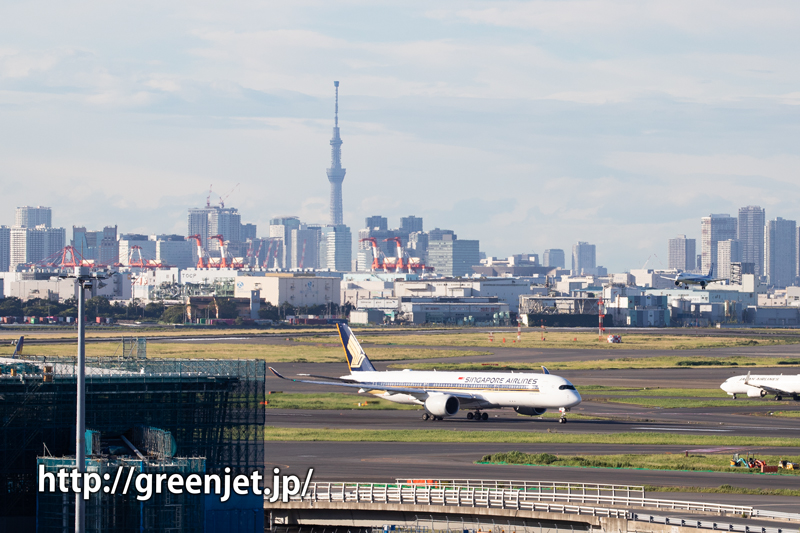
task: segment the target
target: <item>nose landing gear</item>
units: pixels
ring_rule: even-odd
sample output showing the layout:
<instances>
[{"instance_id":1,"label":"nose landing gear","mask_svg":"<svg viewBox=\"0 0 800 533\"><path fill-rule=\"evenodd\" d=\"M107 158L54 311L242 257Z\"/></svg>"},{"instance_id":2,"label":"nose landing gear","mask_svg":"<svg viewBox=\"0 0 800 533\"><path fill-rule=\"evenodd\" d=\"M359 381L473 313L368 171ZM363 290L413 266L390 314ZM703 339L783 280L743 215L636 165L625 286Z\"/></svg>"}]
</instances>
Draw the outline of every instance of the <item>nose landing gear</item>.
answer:
<instances>
[{"instance_id":1,"label":"nose landing gear","mask_svg":"<svg viewBox=\"0 0 800 533\"><path fill-rule=\"evenodd\" d=\"M561 407L563 408L559 408L560 414L561 412L561 416L559 419L559 424L563 424L567 423L566 413L570 410L566 408Z\"/></svg>"}]
</instances>

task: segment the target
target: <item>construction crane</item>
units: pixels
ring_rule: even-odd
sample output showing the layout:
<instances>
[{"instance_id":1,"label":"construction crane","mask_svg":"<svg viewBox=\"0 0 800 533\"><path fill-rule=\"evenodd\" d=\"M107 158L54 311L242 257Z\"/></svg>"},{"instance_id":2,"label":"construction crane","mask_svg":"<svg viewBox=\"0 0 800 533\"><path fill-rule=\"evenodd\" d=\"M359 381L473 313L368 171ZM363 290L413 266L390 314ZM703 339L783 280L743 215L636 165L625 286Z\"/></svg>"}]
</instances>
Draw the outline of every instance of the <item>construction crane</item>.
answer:
<instances>
[{"instance_id":1,"label":"construction crane","mask_svg":"<svg viewBox=\"0 0 800 533\"><path fill-rule=\"evenodd\" d=\"M237 183L230 192L228 192L223 198L221 195L220 199L219 204L221 208L224 208L224 201L239 187L240 183Z\"/></svg>"},{"instance_id":2,"label":"construction crane","mask_svg":"<svg viewBox=\"0 0 800 533\"><path fill-rule=\"evenodd\" d=\"M272 248L275 241L271 239L269 243L268 249L266 254L265 259L262 265L262 268L269 268L269 264L271 256Z\"/></svg>"},{"instance_id":3,"label":"construction crane","mask_svg":"<svg viewBox=\"0 0 800 533\"><path fill-rule=\"evenodd\" d=\"M385 261L383 259L383 255L378 246L377 239L373 237L369 237L367 238L363 238L358 242L370 242L372 247L373 253L373 260L371 268L373 272L377 270L383 269L386 271L385 265Z\"/></svg>"},{"instance_id":4,"label":"construction crane","mask_svg":"<svg viewBox=\"0 0 800 533\"><path fill-rule=\"evenodd\" d=\"M303 245L302 252L299 264L299 270L303 270L304 266L304 262L306 249L307 239L303 239Z\"/></svg>"},{"instance_id":5,"label":"construction crane","mask_svg":"<svg viewBox=\"0 0 800 533\"><path fill-rule=\"evenodd\" d=\"M209 208L210 208L210 200L212 193L212 189L213 185L212 183L209 187L209 191L207 197L206 207Z\"/></svg>"},{"instance_id":6,"label":"construction crane","mask_svg":"<svg viewBox=\"0 0 800 533\"><path fill-rule=\"evenodd\" d=\"M222 234L210 236L211 239L216 239L219 244L221 257L218 266L221 268L226 268L233 265L228 260L228 253L226 243Z\"/></svg>"},{"instance_id":7,"label":"construction crane","mask_svg":"<svg viewBox=\"0 0 800 533\"><path fill-rule=\"evenodd\" d=\"M386 242L395 242L397 251L397 258L395 264L395 272L400 273L407 269L407 264L404 257L405 255L401 240L399 237L391 237L383 240Z\"/></svg>"},{"instance_id":8,"label":"construction crane","mask_svg":"<svg viewBox=\"0 0 800 533\"><path fill-rule=\"evenodd\" d=\"M187 240L195 240L197 244L197 251L198 257L197 268L209 268L210 264L207 253L202 245L202 237L198 234L187 237Z\"/></svg>"}]
</instances>

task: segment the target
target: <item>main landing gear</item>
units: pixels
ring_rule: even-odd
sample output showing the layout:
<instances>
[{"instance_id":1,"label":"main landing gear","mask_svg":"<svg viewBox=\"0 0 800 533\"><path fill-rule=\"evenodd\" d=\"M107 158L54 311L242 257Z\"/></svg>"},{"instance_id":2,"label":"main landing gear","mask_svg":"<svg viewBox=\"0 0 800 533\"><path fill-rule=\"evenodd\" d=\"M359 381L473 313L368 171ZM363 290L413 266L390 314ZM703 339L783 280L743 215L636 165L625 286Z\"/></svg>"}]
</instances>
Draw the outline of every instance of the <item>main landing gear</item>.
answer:
<instances>
[{"instance_id":1,"label":"main landing gear","mask_svg":"<svg viewBox=\"0 0 800 533\"><path fill-rule=\"evenodd\" d=\"M427 413L423 413L422 418L423 421L431 420L432 421L440 421L444 419L442 417L438 417L431 415L426 412Z\"/></svg>"},{"instance_id":2,"label":"main landing gear","mask_svg":"<svg viewBox=\"0 0 800 533\"><path fill-rule=\"evenodd\" d=\"M561 416L559 419L559 424L563 424L567 423L566 412L570 409L568 409L561 407L563 408L559 408L560 414L561 412Z\"/></svg>"},{"instance_id":3,"label":"main landing gear","mask_svg":"<svg viewBox=\"0 0 800 533\"><path fill-rule=\"evenodd\" d=\"M474 412L476 413L468 412L467 415L467 419L470 420L482 421L488 420L489 417L487 413L482 413L479 411Z\"/></svg>"}]
</instances>

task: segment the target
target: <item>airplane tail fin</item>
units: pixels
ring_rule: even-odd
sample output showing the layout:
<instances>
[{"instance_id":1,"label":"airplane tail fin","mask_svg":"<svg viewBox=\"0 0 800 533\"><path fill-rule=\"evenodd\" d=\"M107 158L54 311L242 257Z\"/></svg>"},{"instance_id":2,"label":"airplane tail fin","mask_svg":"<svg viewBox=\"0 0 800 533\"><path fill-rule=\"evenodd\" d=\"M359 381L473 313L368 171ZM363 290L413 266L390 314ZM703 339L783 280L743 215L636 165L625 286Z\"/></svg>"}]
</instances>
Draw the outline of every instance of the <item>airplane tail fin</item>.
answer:
<instances>
[{"instance_id":1,"label":"airplane tail fin","mask_svg":"<svg viewBox=\"0 0 800 533\"><path fill-rule=\"evenodd\" d=\"M376 370L368 358L355 336L346 324L337 323L337 328L339 332L341 342L345 352L349 369L351 373L361 371L374 371Z\"/></svg>"},{"instance_id":2,"label":"airplane tail fin","mask_svg":"<svg viewBox=\"0 0 800 533\"><path fill-rule=\"evenodd\" d=\"M16 345L15 349L11 357L15 358L23 353L24 337L25 336L20 336L20 337L17 342Z\"/></svg>"},{"instance_id":3,"label":"airplane tail fin","mask_svg":"<svg viewBox=\"0 0 800 533\"><path fill-rule=\"evenodd\" d=\"M712 263L709 270L708 277L711 278L713 277L714 264Z\"/></svg>"},{"instance_id":4,"label":"airplane tail fin","mask_svg":"<svg viewBox=\"0 0 800 533\"><path fill-rule=\"evenodd\" d=\"M544 366L540 367L542 368L543 374L550 374L549 370Z\"/></svg>"}]
</instances>

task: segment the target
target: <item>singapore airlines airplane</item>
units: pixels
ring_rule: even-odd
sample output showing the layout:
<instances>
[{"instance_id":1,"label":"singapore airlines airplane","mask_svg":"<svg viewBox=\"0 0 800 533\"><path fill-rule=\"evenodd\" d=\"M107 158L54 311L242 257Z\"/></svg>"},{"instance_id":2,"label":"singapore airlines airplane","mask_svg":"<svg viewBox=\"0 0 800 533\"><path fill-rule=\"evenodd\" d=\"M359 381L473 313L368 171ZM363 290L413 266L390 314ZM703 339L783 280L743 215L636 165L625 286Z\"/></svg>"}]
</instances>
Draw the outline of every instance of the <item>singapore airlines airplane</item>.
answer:
<instances>
[{"instance_id":1,"label":"singapore airlines airplane","mask_svg":"<svg viewBox=\"0 0 800 533\"><path fill-rule=\"evenodd\" d=\"M738 394L741 394L751 398L763 397L769 394L775 394L775 400L779 401L786 397L790 397L795 401L800 400L800 375L757 375L751 376L749 372L746 376L735 376L730 378L723 383L720 388L736 399Z\"/></svg>"},{"instance_id":2,"label":"singapore airlines airplane","mask_svg":"<svg viewBox=\"0 0 800 533\"><path fill-rule=\"evenodd\" d=\"M303 375L330 381L286 378L270 367L271 371L279 378L296 382L357 388L359 392L368 392L380 398L402 404L421 405L424 409L423 420L439 420L456 415L461 408L475 411L467 413L467 418L473 420L487 420L489 415L481 410L511 407L518 413L530 416L540 416L548 409L558 409L561 413L560 423L566 423L566 412L581 403L581 397L573 385L566 379L551 374L543 367L544 374L521 373L412 371L407 369L400 371L376 371L355 336L346 324L336 324L351 374L339 378Z\"/></svg>"}]
</instances>

